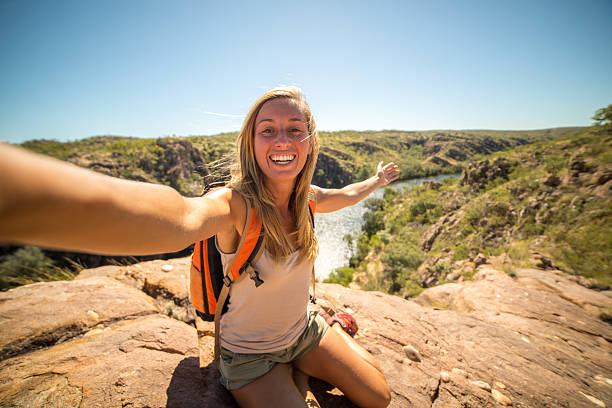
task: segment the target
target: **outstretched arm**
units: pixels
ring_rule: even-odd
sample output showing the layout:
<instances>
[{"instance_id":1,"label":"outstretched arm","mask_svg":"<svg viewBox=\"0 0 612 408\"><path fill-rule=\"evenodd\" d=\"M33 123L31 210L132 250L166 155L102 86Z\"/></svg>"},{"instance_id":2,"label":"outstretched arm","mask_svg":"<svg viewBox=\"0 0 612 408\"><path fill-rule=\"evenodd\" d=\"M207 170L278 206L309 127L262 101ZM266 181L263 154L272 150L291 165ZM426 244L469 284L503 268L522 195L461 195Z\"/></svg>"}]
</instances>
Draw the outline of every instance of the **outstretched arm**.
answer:
<instances>
[{"instance_id":1,"label":"outstretched arm","mask_svg":"<svg viewBox=\"0 0 612 408\"><path fill-rule=\"evenodd\" d=\"M399 177L399 170L398 166L391 162L384 166L382 161L377 166L376 175L364 181L348 185L340 189L327 189L314 186L317 202L316 211L323 213L332 212L357 203L365 198L379 187L384 186L395 180Z\"/></svg>"},{"instance_id":2,"label":"outstretched arm","mask_svg":"<svg viewBox=\"0 0 612 408\"><path fill-rule=\"evenodd\" d=\"M60 161L28 152L20 148L0 143L0 243L27 244L53 248L108 254L137 255L175 251L185 248L192 242L214 235L221 225L231 225L230 199L219 194L211 194L212 198L186 198L170 187L159 185L123 180L107 176Z\"/></svg>"}]
</instances>

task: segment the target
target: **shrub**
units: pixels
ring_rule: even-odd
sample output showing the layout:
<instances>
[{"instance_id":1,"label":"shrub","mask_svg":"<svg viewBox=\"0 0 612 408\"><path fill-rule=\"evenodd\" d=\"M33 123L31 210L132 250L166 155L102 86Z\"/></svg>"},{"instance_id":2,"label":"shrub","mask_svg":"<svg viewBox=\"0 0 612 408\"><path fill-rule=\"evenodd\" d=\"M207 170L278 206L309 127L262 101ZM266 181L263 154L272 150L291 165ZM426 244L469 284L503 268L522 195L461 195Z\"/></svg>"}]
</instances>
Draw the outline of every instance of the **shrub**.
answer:
<instances>
[{"instance_id":1,"label":"shrub","mask_svg":"<svg viewBox=\"0 0 612 408\"><path fill-rule=\"evenodd\" d=\"M472 226L477 226L482 218L486 215L487 210L485 200L475 200L466 206L466 213L465 218L468 223Z\"/></svg>"},{"instance_id":2,"label":"shrub","mask_svg":"<svg viewBox=\"0 0 612 408\"><path fill-rule=\"evenodd\" d=\"M386 187L384 190L383 194L383 198L385 202L389 202L391 201L400 195L400 193L395 189L391 187Z\"/></svg>"},{"instance_id":3,"label":"shrub","mask_svg":"<svg viewBox=\"0 0 612 408\"><path fill-rule=\"evenodd\" d=\"M463 260L468 258L469 254L469 251L467 247L463 245L458 245L458 246L454 248L453 255L453 261Z\"/></svg>"},{"instance_id":4,"label":"shrub","mask_svg":"<svg viewBox=\"0 0 612 408\"><path fill-rule=\"evenodd\" d=\"M439 203L440 200L439 193L432 191L425 191L418 195L412 202L409 207L410 215L409 221L416 221L422 223L433 223L443 214L442 208Z\"/></svg>"},{"instance_id":5,"label":"shrub","mask_svg":"<svg viewBox=\"0 0 612 408\"><path fill-rule=\"evenodd\" d=\"M361 260L365 259L369 252L369 238L366 234L362 234L358 237L357 242L357 255L358 262L361 262Z\"/></svg>"},{"instance_id":6,"label":"shrub","mask_svg":"<svg viewBox=\"0 0 612 408\"><path fill-rule=\"evenodd\" d=\"M385 247L385 251L381 254L381 261L392 268L397 269L405 268L412 269L418 268L425 258L425 254L416 245L399 240L395 240Z\"/></svg>"},{"instance_id":7,"label":"shrub","mask_svg":"<svg viewBox=\"0 0 612 408\"><path fill-rule=\"evenodd\" d=\"M351 267L341 267L332 272L331 272L328 278L324 280L324 283L337 283L342 285L346 287L353 279L354 269Z\"/></svg>"},{"instance_id":8,"label":"shrub","mask_svg":"<svg viewBox=\"0 0 612 408\"><path fill-rule=\"evenodd\" d=\"M403 286L402 292L403 298L408 299L416 296L423 292L424 288L419 285L419 284L411 280L406 280Z\"/></svg>"},{"instance_id":9,"label":"shrub","mask_svg":"<svg viewBox=\"0 0 612 408\"><path fill-rule=\"evenodd\" d=\"M58 267L54 261L46 256L40 248L27 246L19 249L14 253L0 258L0 290L6 290L12 287L43 281L65 280L74 278L74 272Z\"/></svg>"},{"instance_id":10,"label":"shrub","mask_svg":"<svg viewBox=\"0 0 612 408\"><path fill-rule=\"evenodd\" d=\"M370 237L376 234L380 230L384 228L384 217L382 213L377 211L375 212L370 211L363 214L363 218L365 222L362 227L362 231L368 236Z\"/></svg>"}]
</instances>

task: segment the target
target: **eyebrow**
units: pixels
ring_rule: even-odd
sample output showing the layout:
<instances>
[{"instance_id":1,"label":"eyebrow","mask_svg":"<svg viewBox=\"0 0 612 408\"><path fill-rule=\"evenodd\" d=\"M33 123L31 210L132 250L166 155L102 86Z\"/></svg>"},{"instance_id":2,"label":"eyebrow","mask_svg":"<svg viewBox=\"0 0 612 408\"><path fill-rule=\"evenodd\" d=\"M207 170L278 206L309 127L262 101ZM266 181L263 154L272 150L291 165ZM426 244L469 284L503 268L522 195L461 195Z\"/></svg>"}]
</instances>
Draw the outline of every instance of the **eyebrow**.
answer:
<instances>
[{"instance_id":1,"label":"eyebrow","mask_svg":"<svg viewBox=\"0 0 612 408\"><path fill-rule=\"evenodd\" d=\"M274 120L267 118L266 118L259 120L256 124L256 126L262 123L263 122L274 122ZM296 121L302 123L306 124L305 123L302 119L295 117L289 119L289 122L294 122Z\"/></svg>"}]
</instances>

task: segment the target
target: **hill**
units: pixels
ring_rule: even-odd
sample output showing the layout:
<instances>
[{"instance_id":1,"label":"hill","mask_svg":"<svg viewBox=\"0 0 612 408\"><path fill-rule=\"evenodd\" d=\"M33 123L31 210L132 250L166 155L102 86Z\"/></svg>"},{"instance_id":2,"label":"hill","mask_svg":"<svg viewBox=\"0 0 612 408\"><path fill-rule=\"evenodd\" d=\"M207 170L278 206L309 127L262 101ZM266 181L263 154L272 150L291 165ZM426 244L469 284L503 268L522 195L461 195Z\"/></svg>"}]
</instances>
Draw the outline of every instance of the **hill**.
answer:
<instances>
[{"instance_id":1,"label":"hill","mask_svg":"<svg viewBox=\"0 0 612 408\"><path fill-rule=\"evenodd\" d=\"M550 140L580 131L581 128L557 128L531 131L424 131L420 132L392 131L354 131L320 132L321 149L313 183L325 187L339 187L372 176L378 161L395 161L402 170L402 180L426 175L458 172L465 163L478 155L484 155L537 141ZM171 137L154 139L143 139L114 136L102 136L66 143L44 140L29 141L22 144L24 148L60 159L116 177L169 185L186 195L195 196L201 192L204 177L215 171L209 164L232 154L237 133L228 133L212 136Z\"/></svg>"},{"instance_id":2,"label":"hill","mask_svg":"<svg viewBox=\"0 0 612 408\"><path fill-rule=\"evenodd\" d=\"M313 183L325 187L340 187L352 182L365 179L373 174L378 161L394 161L400 165L402 180L428 175L459 172L470 160L494 152L537 141L552 140L579 132L582 128L571 127L528 131L499 131L485 130L463 131L355 131L321 132L321 148ZM233 152L236 133L227 133L212 136L171 137L155 139L144 139L114 136L100 136L67 143L45 140L36 140L23 143L24 148L116 177L168 185L187 196L196 196L201 192L204 181L222 178L226 172L215 163ZM159 258L166 259L190 254L189 248L178 253L139 257L112 257L68 252L42 251L38 248L0 247L0 290L26 283L70 278L83 267L94 267L106 264L129 263Z\"/></svg>"},{"instance_id":3,"label":"hill","mask_svg":"<svg viewBox=\"0 0 612 408\"><path fill-rule=\"evenodd\" d=\"M389 188L385 192L384 199L370 201L363 232L357 239L357 250L350 267L338 270L332 278L353 286L384 291L406 297L416 296L425 288L448 282L470 279L476 267L489 259L496 259L500 267L509 272L518 267L542 267L563 270L588 287L606 290L612 283L612 187L612 132L609 127L601 129L594 128L557 140L538 143L495 154L486 159L468 164L461 179L447 179L442 183L426 183L401 194ZM608 320L612 317L610 310L601 310L601 317Z\"/></svg>"}]
</instances>

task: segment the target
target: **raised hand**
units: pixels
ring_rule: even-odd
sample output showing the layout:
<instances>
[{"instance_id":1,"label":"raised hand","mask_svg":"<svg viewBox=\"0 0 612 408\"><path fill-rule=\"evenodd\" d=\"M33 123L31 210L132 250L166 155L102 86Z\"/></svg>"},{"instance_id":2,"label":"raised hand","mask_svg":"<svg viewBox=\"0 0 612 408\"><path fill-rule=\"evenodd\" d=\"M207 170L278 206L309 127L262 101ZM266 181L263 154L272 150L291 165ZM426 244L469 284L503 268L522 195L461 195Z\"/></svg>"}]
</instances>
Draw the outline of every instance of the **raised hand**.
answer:
<instances>
[{"instance_id":1,"label":"raised hand","mask_svg":"<svg viewBox=\"0 0 612 408\"><path fill-rule=\"evenodd\" d=\"M380 185L386 185L399 178L399 168L395 163L391 162L384 166L383 165L383 161L378 163L377 170L376 174L379 180Z\"/></svg>"}]
</instances>

